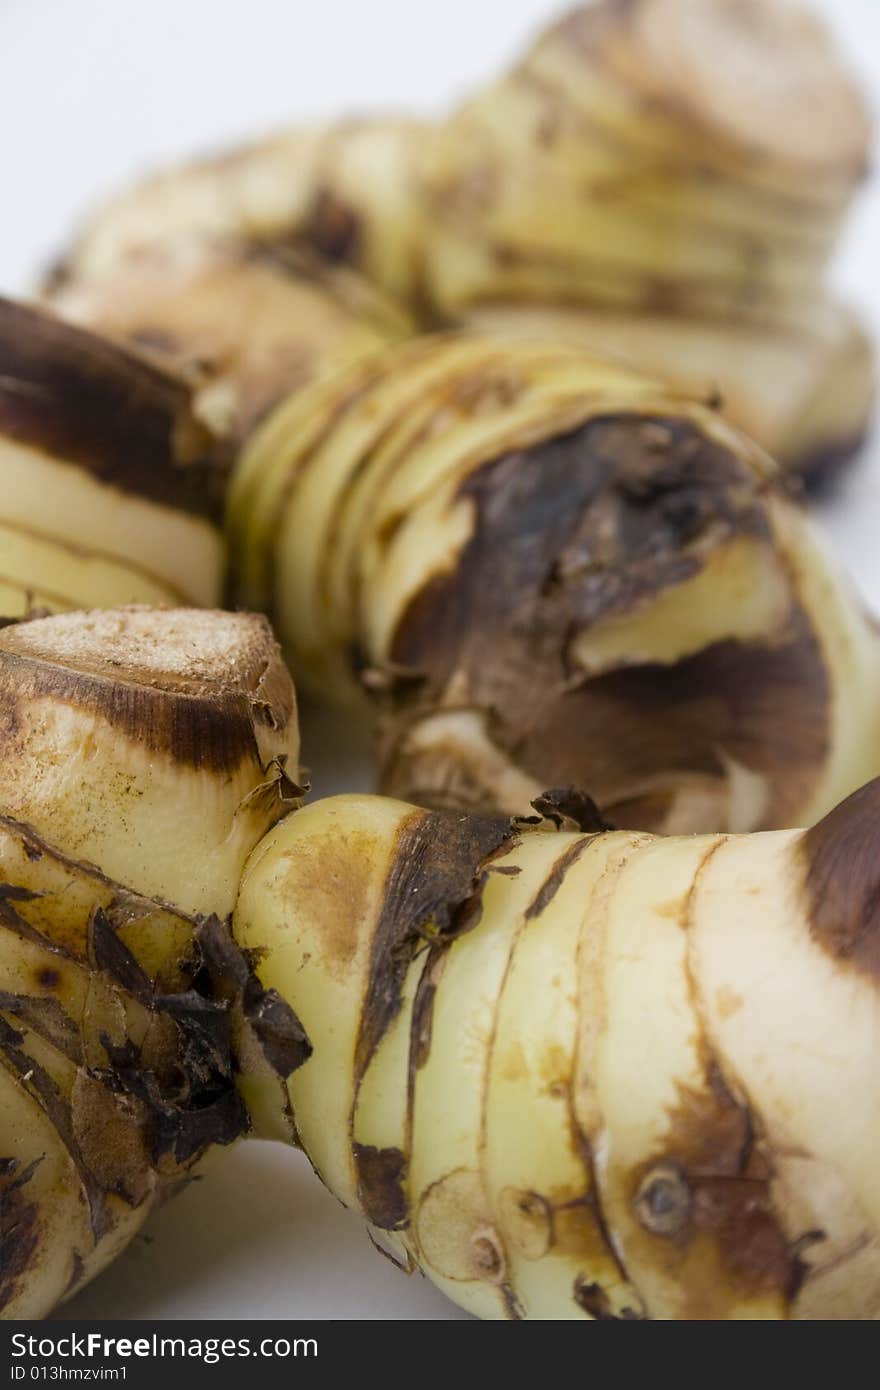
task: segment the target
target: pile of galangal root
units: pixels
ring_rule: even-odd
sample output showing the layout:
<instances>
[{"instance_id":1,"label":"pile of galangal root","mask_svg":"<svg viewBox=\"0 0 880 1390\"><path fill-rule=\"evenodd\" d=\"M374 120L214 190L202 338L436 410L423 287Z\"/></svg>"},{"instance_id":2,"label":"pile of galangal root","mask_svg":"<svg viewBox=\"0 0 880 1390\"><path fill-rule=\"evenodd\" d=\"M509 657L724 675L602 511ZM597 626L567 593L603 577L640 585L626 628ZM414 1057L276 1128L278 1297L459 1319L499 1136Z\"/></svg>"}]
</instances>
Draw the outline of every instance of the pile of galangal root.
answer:
<instances>
[{"instance_id":1,"label":"pile of galangal root","mask_svg":"<svg viewBox=\"0 0 880 1390\"><path fill-rule=\"evenodd\" d=\"M835 470L866 434L873 383L867 335L825 287L826 264L868 157L866 108L822 27L788 0L594 0L552 25L514 67L439 124L387 118L294 131L154 177L97 212L31 304L0 301L0 1310L8 1318L41 1318L106 1266L214 1147L251 1135L296 1145L391 1258L482 1318L873 1318L880 1315L880 635L806 514L800 480ZM306 801L292 673L308 697L373 726L383 793Z\"/></svg>"}]
</instances>

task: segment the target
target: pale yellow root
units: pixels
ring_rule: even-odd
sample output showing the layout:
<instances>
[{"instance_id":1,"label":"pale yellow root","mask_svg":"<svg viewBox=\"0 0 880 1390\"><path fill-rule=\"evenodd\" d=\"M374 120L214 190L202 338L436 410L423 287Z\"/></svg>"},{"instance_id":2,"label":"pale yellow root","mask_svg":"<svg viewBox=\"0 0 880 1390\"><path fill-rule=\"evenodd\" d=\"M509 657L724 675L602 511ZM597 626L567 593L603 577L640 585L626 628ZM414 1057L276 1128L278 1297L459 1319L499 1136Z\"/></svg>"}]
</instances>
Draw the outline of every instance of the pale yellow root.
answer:
<instances>
[{"instance_id":1,"label":"pale yellow root","mask_svg":"<svg viewBox=\"0 0 880 1390\"><path fill-rule=\"evenodd\" d=\"M300 1139L325 1184L370 1223L375 1240L407 1268L420 1268L453 1300L482 1317L725 1318L876 1317L880 1311L880 1194L875 1157L880 1136L880 1089L875 1066L880 1027L876 964L876 856L872 854L880 783L874 783L809 832L659 839L631 833L580 834L417 810L400 802L351 795L313 804L270 831L247 866L233 923L238 944L258 953L258 975L297 1010L315 1050L288 1083Z\"/></svg>"}]
</instances>

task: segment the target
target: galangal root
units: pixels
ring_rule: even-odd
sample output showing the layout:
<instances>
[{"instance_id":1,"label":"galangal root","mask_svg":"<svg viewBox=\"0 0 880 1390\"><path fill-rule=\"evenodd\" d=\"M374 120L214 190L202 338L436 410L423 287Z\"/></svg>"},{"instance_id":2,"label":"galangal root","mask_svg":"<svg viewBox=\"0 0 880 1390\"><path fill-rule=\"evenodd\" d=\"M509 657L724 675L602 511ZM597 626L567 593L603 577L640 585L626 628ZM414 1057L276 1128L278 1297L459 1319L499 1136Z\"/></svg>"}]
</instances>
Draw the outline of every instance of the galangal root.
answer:
<instances>
[{"instance_id":1,"label":"galangal root","mask_svg":"<svg viewBox=\"0 0 880 1390\"><path fill-rule=\"evenodd\" d=\"M692 395L720 391L730 417L794 472L827 473L852 452L864 435L872 392L872 349L858 320L826 289L826 268L852 197L868 166L870 133L866 104L818 20L788 0L598 0L554 23L506 74L438 124L399 119L349 121L319 129L286 131L233 153L158 175L98 211L53 276L49 288L60 306L101 328L126 330L127 301L152 263L190 261L208 248L237 243L281 256L302 248L360 273L409 309L421 326L462 324L529 336L560 336L587 350L610 353Z\"/></svg>"},{"instance_id":2,"label":"galangal root","mask_svg":"<svg viewBox=\"0 0 880 1390\"><path fill-rule=\"evenodd\" d=\"M354 337L341 303L309 282L301 287L313 309L287 331L297 337L302 384L279 401L239 448L236 425L224 436L217 420L222 396L227 423L253 417L256 398L278 390L277 377L263 372L277 320L258 316L238 355L187 391L166 372L40 311L0 303L0 573L6 614L133 602L217 605L224 590L224 528L234 603L272 616L299 683L319 700L353 704L377 721L384 790L422 804L523 813L547 785L588 786L616 824L672 833L780 828L812 823L880 769L880 640L798 502L784 491L771 460L708 407L573 347L451 334L385 344L382 335ZM234 259L213 267L225 292L194 297L169 289L180 345L219 331L226 302L265 303L262 262Z\"/></svg>"},{"instance_id":3,"label":"galangal root","mask_svg":"<svg viewBox=\"0 0 880 1390\"><path fill-rule=\"evenodd\" d=\"M326 1185L367 1220L373 1239L406 1268L420 1268L453 1299L484 1317L594 1318L871 1317L880 1313L877 1032L878 781L856 794L811 830L682 838L606 830L592 802L571 790L540 797L530 822L423 809L375 796L342 796L297 809L294 693L263 620L240 615L131 609L33 620L0 633L5 745L0 780L4 950L0 955L0 1055L3 1246L0 1292L5 1316L38 1317L96 1273L133 1237L158 1193L175 1187L210 1147L246 1133L301 1143Z\"/></svg>"}]
</instances>

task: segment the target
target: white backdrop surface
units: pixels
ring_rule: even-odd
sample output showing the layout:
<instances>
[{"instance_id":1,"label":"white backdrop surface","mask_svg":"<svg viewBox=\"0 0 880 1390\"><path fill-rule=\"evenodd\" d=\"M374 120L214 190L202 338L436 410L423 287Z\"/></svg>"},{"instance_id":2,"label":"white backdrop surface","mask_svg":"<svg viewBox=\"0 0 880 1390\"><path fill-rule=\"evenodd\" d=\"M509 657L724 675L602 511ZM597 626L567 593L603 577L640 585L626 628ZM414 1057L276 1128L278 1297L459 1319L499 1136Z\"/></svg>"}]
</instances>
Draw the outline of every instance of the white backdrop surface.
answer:
<instances>
[{"instance_id":1,"label":"white backdrop surface","mask_svg":"<svg viewBox=\"0 0 880 1390\"><path fill-rule=\"evenodd\" d=\"M298 119L373 109L439 111L504 64L554 11L553 0L447 0L435 5L409 0L69 0L0 0L0 126L5 132L0 199L0 292L25 292L95 199L153 166ZM79 1318L239 1317L440 1318L458 1315L422 1278L407 1279L373 1251L357 1220L324 1191L300 1156L266 1144L247 1144L218 1156L204 1178L152 1219L145 1235L60 1315ZM875 440L820 513L868 603L880 614L880 447ZM837 285L867 313L880 337L880 180L875 178L860 199L833 271ZM828 17L875 100L880 102L880 3L876 0L814 0ZM366 784L369 774L363 748L351 732L344 748L325 715L309 717L304 734L315 777L325 792Z\"/></svg>"}]
</instances>

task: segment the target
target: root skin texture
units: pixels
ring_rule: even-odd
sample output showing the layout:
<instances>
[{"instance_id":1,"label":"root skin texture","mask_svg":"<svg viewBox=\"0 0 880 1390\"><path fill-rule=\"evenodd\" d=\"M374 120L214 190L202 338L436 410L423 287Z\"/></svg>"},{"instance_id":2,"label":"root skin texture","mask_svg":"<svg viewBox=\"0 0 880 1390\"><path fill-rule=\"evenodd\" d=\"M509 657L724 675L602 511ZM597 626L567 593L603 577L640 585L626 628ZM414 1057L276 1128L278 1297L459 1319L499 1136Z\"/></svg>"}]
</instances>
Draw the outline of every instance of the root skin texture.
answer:
<instances>
[{"instance_id":1,"label":"root skin texture","mask_svg":"<svg viewBox=\"0 0 880 1390\"><path fill-rule=\"evenodd\" d=\"M285 820L257 847L245 873L233 924L238 945L259 953L257 975L293 1007L315 1049L287 1083L301 1141L326 1185L372 1224L377 1239L407 1268L418 1267L460 1305L484 1318L727 1318L875 1317L879 1309L876 1149L880 1102L874 1064L878 1026L874 831L880 783L872 783L808 832L661 838L634 832L576 833L546 821L512 825L500 838L497 821L419 811L402 803L362 796L333 798ZM444 867L413 912L403 884L418 882L437 852Z\"/></svg>"}]
</instances>

